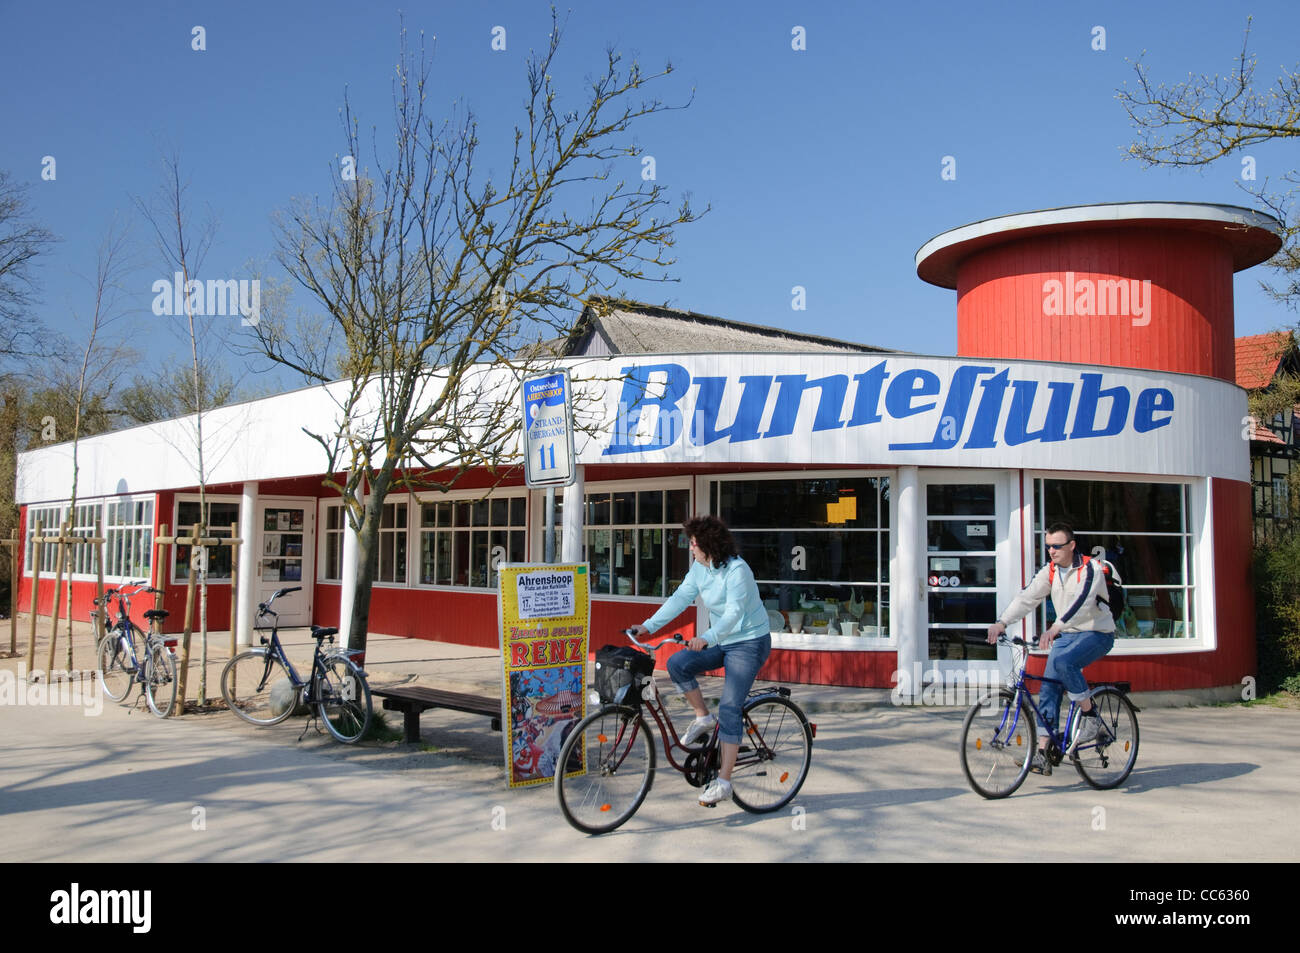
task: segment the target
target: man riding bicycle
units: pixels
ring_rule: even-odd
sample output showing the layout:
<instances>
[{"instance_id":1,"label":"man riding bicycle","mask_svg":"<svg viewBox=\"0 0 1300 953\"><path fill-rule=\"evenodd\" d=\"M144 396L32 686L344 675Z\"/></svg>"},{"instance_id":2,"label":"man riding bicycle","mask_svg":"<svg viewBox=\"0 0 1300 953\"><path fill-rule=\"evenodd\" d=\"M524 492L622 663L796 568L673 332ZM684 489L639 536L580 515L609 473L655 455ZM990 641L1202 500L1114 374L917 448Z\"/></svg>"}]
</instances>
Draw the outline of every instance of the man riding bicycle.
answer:
<instances>
[{"instance_id":1,"label":"man riding bicycle","mask_svg":"<svg viewBox=\"0 0 1300 953\"><path fill-rule=\"evenodd\" d=\"M1115 625L1108 606L1106 580L1100 564L1078 554L1074 532L1068 524L1057 522L1047 528L1046 544L1050 560L988 630L987 642L994 644L1007 627L1025 617L1050 594L1057 619L1040 637L1039 648L1050 649L1038 702L1044 729L1039 738L1039 750L1034 756L1033 771L1050 775L1052 767L1044 754L1050 731L1054 733L1059 722L1062 683L1071 700L1080 704L1080 725L1067 756L1079 745L1092 741L1098 734L1098 723L1081 670L1113 649Z\"/></svg>"}]
</instances>

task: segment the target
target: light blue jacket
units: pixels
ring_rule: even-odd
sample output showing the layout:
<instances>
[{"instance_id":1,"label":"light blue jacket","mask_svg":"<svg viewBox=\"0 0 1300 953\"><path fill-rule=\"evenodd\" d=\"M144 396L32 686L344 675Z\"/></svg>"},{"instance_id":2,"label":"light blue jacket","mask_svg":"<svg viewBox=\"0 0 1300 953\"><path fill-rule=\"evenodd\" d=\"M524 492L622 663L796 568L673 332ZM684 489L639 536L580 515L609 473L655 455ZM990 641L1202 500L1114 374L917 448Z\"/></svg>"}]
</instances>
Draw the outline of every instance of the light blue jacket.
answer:
<instances>
[{"instance_id":1,"label":"light blue jacket","mask_svg":"<svg viewBox=\"0 0 1300 953\"><path fill-rule=\"evenodd\" d=\"M752 571L742 558L735 556L719 568L708 568L702 562L694 561L684 581L677 590L644 625L652 634L694 603L697 597L702 599L709 613L710 626L701 635L709 645L732 644L765 636L770 632L769 618L760 598Z\"/></svg>"}]
</instances>

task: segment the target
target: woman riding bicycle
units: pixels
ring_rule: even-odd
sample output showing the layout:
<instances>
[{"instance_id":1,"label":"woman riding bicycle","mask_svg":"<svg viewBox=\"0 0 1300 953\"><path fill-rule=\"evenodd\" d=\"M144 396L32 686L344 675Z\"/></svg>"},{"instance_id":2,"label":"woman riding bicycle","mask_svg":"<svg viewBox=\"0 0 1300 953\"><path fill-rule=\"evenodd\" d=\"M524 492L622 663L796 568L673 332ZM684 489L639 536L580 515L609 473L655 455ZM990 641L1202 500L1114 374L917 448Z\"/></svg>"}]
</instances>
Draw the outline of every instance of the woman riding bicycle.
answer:
<instances>
[{"instance_id":1,"label":"woman riding bicycle","mask_svg":"<svg viewBox=\"0 0 1300 953\"><path fill-rule=\"evenodd\" d=\"M742 707L758 672L772 650L767 611L762 602L750 567L738 556L733 537L723 522L712 515L688 519L682 524L690 539L690 548L694 561L683 583L650 619L630 629L637 636L652 634L691 605L699 596L708 608L710 626L667 661L668 673L697 716L680 741L683 747L707 736L718 721L721 753L718 778L711 782L698 798L702 805L713 805L732 796L731 778L741 739ZM697 674L723 667L726 677L717 720L710 714L696 679Z\"/></svg>"},{"instance_id":2,"label":"woman riding bicycle","mask_svg":"<svg viewBox=\"0 0 1300 953\"><path fill-rule=\"evenodd\" d=\"M1052 769L1044 753L1049 734L1058 728L1062 683L1072 701L1079 703L1083 717L1070 749L1097 737L1097 722L1082 669L1113 649L1115 624L1105 600L1107 593L1105 577L1100 565L1078 554L1073 529L1067 524L1057 522L1048 527L1045 541L1051 559L988 630L987 642L992 643L1011 625L1028 615L1050 593L1057 619L1040 637L1039 647L1050 649L1039 698L1043 727L1032 770L1049 775Z\"/></svg>"}]
</instances>

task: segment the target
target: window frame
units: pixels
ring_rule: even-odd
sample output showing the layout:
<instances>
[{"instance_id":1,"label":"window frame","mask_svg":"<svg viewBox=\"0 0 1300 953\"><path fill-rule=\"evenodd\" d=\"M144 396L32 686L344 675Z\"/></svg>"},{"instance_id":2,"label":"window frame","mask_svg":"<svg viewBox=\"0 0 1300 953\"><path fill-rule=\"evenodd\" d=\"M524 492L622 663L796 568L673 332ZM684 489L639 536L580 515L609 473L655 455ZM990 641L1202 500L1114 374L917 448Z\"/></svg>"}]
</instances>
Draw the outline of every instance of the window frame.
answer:
<instances>
[{"instance_id":1,"label":"window frame","mask_svg":"<svg viewBox=\"0 0 1300 953\"><path fill-rule=\"evenodd\" d=\"M199 493L175 493L172 502L172 521L170 525L170 534L173 539L181 536L182 528L179 522L179 508L182 502L200 503L201 498ZM168 585L188 586L188 577L179 575L177 571L176 550L179 544L168 546ZM235 522L241 525L244 515L242 511L243 498L238 495L209 493L205 495L207 505L232 503L241 508ZM230 576L215 577L209 573L207 577L208 586L230 586L232 581ZM224 535L230 531L224 527L208 526L209 532L218 535Z\"/></svg>"},{"instance_id":2,"label":"window frame","mask_svg":"<svg viewBox=\"0 0 1300 953\"><path fill-rule=\"evenodd\" d=\"M1216 579L1210 528L1213 524L1212 501L1208 478L1166 475L1094 473L1037 470L1024 472L1025 503L1027 508L1023 557L1026 572L1029 578L1047 562L1037 545L1034 521L1038 504L1034 483L1039 480L1058 480L1089 483L1125 483L1175 485L1183 488L1184 529L1179 533L1162 532L1136 534L1141 536L1185 537L1183 578L1194 580L1191 584L1130 585L1125 579L1126 595L1151 589L1183 591L1186 611L1193 621L1193 636L1181 638L1161 638L1153 637L1117 638L1108 658L1214 651L1217 647L1214 585L1208 583ZM1041 632L1041 618L1045 611L1041 606L1025 618L1032 621L1032 635ZM1098 530L1075 528L1086 539Z\"/></svg>"},{"instance_id":3,"label":"window frame","mask_svg":"<svg viewBox=\"0 0 1300 953\"><path fill-rule=\"evenodd\" d=\"M89 521L70 525L70 533L74 535L93 536L96 518L106 543L100 545L100 559L105 582L118 583L139 578L134 574L118 574L110 571L108 541L112 538L111 533L126 531L145 531L147 541L144 577L148 580L152 576L155 545L157 502L155 494L136 494L78 499L77 508ZM42 536L56 536L69 511L70 500L27 505L24 529L23 576L32 578L32 534L37 514L57 510L58 516L53 525L43 525ZM147 503L153 510L149 523L132 523L109 527L108 522L108 507L126 503L133 507L138 503ZM63 578L79 582L96 581L93 554L83 549L80 553L84 568L76 569L76 555L70 562L70 570ZM56 576L58 567L39 569L39 577L52 579ZM42 562L53 561L54 548L42 553Z\"/></svg>"},{"instance_id":4,"label":"window frame","mask_svg":"<svg viewBox=\"0 0 1300 953\"><path fill-rule=\"evenodd\" d=\"M889 525L857 531L888 535L888 546L877 545L878 567L888 566L889 580L863 584L876 587L878 607L882 605L880 594L883 590L889 594L890 622L885 635L869 636L830 635L822 633L772 633L772 648L827 651L899 651L900 642L895 625L893 588L899 577L898 556L899 528L896 492L891 492L887 500L880 500L880 504L887 508ZM702 493L708 512L712 513L716 484L726 482L770 480L774 481L877 478L887 480L891 488L897 488L898 472L896 467L849 468L786 470L709 474L702 479ZM854 585L854 583L820 583L820 585ZM773 532L781 530L777 527L768 529Z\"/></svg>"},{"instance_id":5,"label":"window frame","mask_svg":"<svg viewBox=\"0 0 1300 953\"><path fill-rule=\"evenodd\" d=\"M421 581L424 539L426 533L436 539L440 533L451 533L454 542L456 534L463 533L470 537L472 562L472 533L477 532L522 532L524 559L529 559L531 533L530 520L533 516L530 489L525 486L513 487L497 487L492 493L481 490L456 490L445 492L425 490L399 495L414 502L414 511L408 510L408 587L417 590L487 594L497 593L495 580L490 586L458 585L453 571L451 583L425 583ZM457 525L449 527L423 527L422 522L422 508L425 504L490 502L503 499L507 506L507 524L503 527L469 525L463 528ZM524 499L524 514L522 523L515 525L509 516L511 499ZM467 578L472 578L472 565ZM489 534L489 559L491 539ZM457 549L453 543L453 555Z\"/></svg>"},{"instance_id":6,"label":"window frame","mask_svg":"<svg viewBox=\"0 0 1300 953\"><path fill-rule=\"evenodd\" d=\"M318 534L317 543L316 582L333 585L341 585L346 534L349 530L344 502L340 499L320 498L318 502L317 522ZM334 536L338 536L339 575L336 579L326 575L330 547ZM341 529L328 529L328 514L332 511L339 511L341 519Z\"/></svg>"},{"instance_id":7,"label":"window frame","mask_svg":"<svg viewBox=\"0 0 1300 953\"><path fill-rule=\"evenodd\" d=\"M682 524L663 521L654 524L646 523L614 523L611 516L611 522L603 526L594 526L585 522L587 495L603 493L613 494L626 492L635 493L658 490L686 490L688 494L687 514L694 514L698 505L694 477L688 475L628 480L608 480L583 484L583 519L581 561L591 566L587 543L588 533L594 530L624 530L638 534L644 529L669 529ZM627 603L637 603L658 607L667 601L672 593L662 596L625 594L598 592L593 585L591 592L591 600ZM544 507L538 507L543 511L538 523L544 533ZM557 521L557 552L560 540L559 525ZM687 570L691 567L688 561Z\"/></svg>"}]
</instances>

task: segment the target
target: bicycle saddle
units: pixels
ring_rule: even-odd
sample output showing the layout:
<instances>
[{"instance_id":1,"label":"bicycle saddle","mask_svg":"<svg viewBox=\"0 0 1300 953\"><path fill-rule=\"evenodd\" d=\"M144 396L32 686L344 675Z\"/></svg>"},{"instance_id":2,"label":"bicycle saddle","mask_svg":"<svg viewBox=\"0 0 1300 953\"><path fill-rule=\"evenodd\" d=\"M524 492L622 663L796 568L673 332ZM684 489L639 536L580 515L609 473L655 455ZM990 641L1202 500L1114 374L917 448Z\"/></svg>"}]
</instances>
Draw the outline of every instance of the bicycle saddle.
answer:
<instances>
[{"instance_id":1,"label":"bicycle saddle","mask_svg":"<svg viewBox=\"0 0 1300 953\"><path fill-rule=\"evenodd\" d=\"M314 625L312 627L312 636L318 640L334 635L338 632L338 627L321 627Z\"/></svg>"},{"instance_id":2,"label":"bicycle saddle","mask_svg":"<svg viewBox=\"0 0 1300 953\"><path fill-rule=\"evenodd\" d=\"M157 619L161 620L167 618L169 614L168 610L154 609L144 611L144 617L149 620Z\"/></svg>"}]
</instances>

